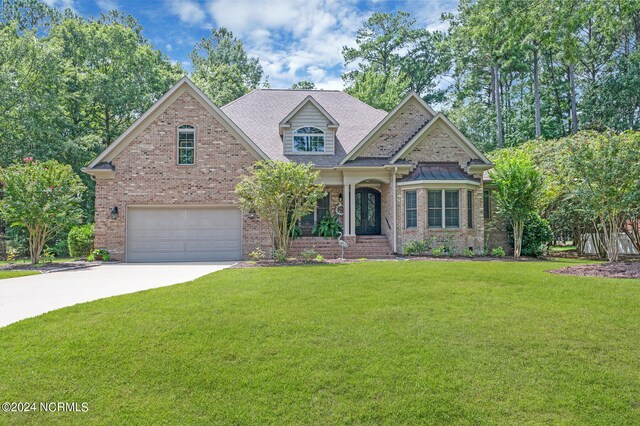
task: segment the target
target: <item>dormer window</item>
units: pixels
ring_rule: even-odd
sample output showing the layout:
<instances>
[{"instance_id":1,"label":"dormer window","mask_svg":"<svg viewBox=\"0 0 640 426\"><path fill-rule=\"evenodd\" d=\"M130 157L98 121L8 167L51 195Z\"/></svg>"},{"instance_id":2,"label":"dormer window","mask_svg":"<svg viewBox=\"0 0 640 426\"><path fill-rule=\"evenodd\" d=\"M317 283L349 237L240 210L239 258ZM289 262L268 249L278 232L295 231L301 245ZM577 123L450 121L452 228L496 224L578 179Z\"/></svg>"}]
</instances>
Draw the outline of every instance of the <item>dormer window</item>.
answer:
<instances>
[{"instance_id":1,"label":"dormer window","mask_svg":"<svg viewBox=\"0 0 640 426\"><path fill-rule=\"evenodd\" d=\"M190 125L182 125L178 127L178 165L194 165L195 138L195 128Z\"/></svg>"},{"instance_id":2,"label":"dormer window","mask_svg":"<svg viewBox=\"0 0 640 426\"><path fill-rule=\"evenodd\" d=\"M301 127L293 132L293 152L325 152L325 136L323 131L315 127Z\"/></svg>"}]
</instances>

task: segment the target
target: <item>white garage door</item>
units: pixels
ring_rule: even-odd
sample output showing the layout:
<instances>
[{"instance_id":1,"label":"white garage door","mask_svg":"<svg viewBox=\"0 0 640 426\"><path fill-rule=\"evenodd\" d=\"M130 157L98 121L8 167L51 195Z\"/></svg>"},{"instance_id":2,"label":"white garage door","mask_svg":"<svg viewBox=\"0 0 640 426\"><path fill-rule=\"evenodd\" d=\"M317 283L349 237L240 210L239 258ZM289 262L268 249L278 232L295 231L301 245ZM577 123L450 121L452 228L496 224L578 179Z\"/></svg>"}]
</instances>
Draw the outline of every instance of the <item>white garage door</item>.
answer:
<instances>
[{"instance_id":1,"label":"white garage door","mask_svg":"<svg viewBox=\"0 0 640 426\"><path fill-rule=\"evenodd\" d=\"M202 261L215 261L238 260L242 258L241 230L242 226L240 209L231 208L152 208L130 207L127 213L127 261L132 262Z\"/></svg>"}]
</instances>

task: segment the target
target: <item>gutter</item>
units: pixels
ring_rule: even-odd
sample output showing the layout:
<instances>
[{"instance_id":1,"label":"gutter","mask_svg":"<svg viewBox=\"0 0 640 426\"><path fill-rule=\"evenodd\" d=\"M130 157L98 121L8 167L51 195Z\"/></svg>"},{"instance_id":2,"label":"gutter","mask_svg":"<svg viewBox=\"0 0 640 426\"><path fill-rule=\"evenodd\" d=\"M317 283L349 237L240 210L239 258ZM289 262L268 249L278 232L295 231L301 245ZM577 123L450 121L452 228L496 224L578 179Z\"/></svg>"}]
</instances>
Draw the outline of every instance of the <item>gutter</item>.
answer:
<instances>
[{"instance_id":1,"label":"gutter","mask_svg":"<svg viewBox=\"0 0 640 426\"><path fill-rule=\"evenodd\" d=\"M397 255L397 209L396 180L396 176L398 168L395 166L392 178L393 188L392 187L393 205L393 249L394 255Z\"/></svg>"}]
</instances>

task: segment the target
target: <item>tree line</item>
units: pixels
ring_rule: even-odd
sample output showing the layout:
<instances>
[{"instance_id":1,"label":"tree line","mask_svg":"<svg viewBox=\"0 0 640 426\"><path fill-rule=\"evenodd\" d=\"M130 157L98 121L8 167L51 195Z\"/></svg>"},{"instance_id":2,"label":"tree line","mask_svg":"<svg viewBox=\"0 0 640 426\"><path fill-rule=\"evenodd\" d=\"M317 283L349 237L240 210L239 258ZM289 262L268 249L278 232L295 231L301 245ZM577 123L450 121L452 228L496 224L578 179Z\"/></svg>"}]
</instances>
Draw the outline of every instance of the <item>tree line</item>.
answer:
<instances>
[{"instance_id":1,"label":"tree line","mask_svg":"<svg viewBox=\"0 0 640 426\"><path fill-rule=\"evenodd\" d=\"M614 129L620 131L640 128L640 2L633 0L608 1L604 0L461 0L456 12L444 14L441 18L450 25L447 31L428 31L418 26L408 13L374 13L357 32L356 47L342 49L346 65L357 62L357 69L343 73L347 92L382 109L390 110L409 90L417 91L427 102L441 102L450 119L479 147L485 151L519 144L530 139L553 139L569 135L581 129Z\"/></svg>"}]
</instances>

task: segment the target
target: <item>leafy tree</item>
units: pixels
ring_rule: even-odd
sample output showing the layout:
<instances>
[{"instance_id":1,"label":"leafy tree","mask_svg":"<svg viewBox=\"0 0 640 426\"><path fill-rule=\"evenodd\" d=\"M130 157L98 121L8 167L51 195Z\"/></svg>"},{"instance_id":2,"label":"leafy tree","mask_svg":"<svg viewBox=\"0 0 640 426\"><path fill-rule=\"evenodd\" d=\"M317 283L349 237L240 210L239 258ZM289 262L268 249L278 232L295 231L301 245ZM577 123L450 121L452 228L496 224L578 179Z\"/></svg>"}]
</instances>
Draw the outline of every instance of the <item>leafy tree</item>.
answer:
<instances>
[{"instance_id":1,"label":"leafy tree","mask_svg":"<svg viewBox=\"0 0 640 426\"><path fill-rule=\"evenodd\" d=\"M80 179L73 171L71 166L61 164L54 160L49 160L45 162L34 161L30 158L25 158L23 164L14 164L0 171L0 180L3 187L4 195L0 202L0 213L6 223L13 227L25 227L29 234L29 247L32 264L38 263L45 244L60 231L67 229L72 225L77 223L82 219L81 201L85 188Z\"/></svg>"},{"instance_id":2,"label":"leafy tree","mask_svg":"<svg viewBox=\"0 0 640 426\"><path fill-rule=\"evenodd\" d=\"M276 250L281 250L285 254L288 250L292 232L301 218L314 211L318 200L326 196L324 185L315 183L319 178L319 172L313 170L313 164L298 164L290 162L270 161L266 162L262 161L256 163L252 168L249 176L243 176L235 191L243 210L254 212L271 228Z\"/></svg>"},{"instance_id":3,"label":"leafy tree","mask_svg":"<svg viewBox=\"0 0 640 426\"><path fill-rule=\"evenodd\" d=\"M156 49L141 35L139 26L133 18L113 13L104 15L97 20L88 22L81 19L65 19L51 31L52 43L61 49L63 62L67 71L65 75L65 100L63 110L70 122L70 138L74 138L96 133L108 145L154 102L168 90L185 73L179 66L171 64L166 56Z\"/></svg>"},{"instance_id":4,"label":"leafy tree","mask_svg":"<svg viewBox=\"0 0 640 426\"><path fill-rule=\"evenodd\" d=\"M20 34L16 22L0 27L0 102L0 166L6 166L16 159L31 155L37 155L43 158L51 158L57 154L56 144L60 139L61 120L59 110L62 69L59 60L59 50L47 43L31 31L24 31Z\"/></svg>"},{"instance_id":5,"label":"leafy tree","mask_svg":"<svg viewBox=\"0 0 640 426\"><path fill-rule=\"evenodd\" d=\"M218 29L213 29L209 37L200 39L189 56L193 64L193 80L217 105L222 106L259 87L263 74L263 70L257 58L250 58L245 51L242 41L238 40L229 29L222 27Z\"/></svg>"},{"instance_id":6,"label":"leafy tree","mask_svg":"<svg viewBox=\"0 0 640 426\"><path fill-rule=\"evenodd\" d=\"M356 37L357 48L344 46L342 51L345 64L358 63L358 69L343 73L342 77L347 86L347 92L367 103L372 102L371 92L391 98L403 97L409 90L416 91L428 101L437 101L442 100L444 92L437 89L440 76L449 70L450 62L448 54L442 50L444 35L438 32L431 32L415 27L415 19L407 12L399 11L395 13L373 13L357 32ZM373 106L386 105L386 101L382 101ZM402 88L403 92L399 96L397 92ZM389 95L385 94L387 90L393 91ZM402 84L397 83L399 79L403 80ZM362 87L372 85L372 88Z\"/></svg>"},{"instance_id":7,"label":"leafy tree","mask_svg":"<svg viewBox=\"0 0 640 426\"><path fill-rule=\"evenodd\" d=\"M345 88L345 92L354 97L376 108L389 111L396 107L406 94L410 83L409 79L403 74L398 72L386 78L383 74L378 73L373 70L368 70L357 75L352 85Z\"/></svg>"},{"instance_id":8,"label":"leafy tree","mask_svg":"<svg viewBox=\"0 0 640 426\"><path fill-rule=\"evenodd\" d=\"M303 80L293 84L290 89L307 90L311 90L316 89L316 87L314 83L306 80Z\"/></svg>"},{"instance_id":9,"label":"leafy tree","mask_svg":"<svg viewBox=\"0 0 640 426\"><path fill-rule=\"evenodd\" d=\"M624 225L636 207L635 203L640 197L640 132L629 131L620 134L610 131L599 133L592 131L583 131L567 139L568 147L565 159L569 178L573 180L576 196L587 210L592 213L592 220L595 228L600 231L608 260L612 262L617 261L619 256L618 245L618 236Z\"/></svg>"},{"instance_id":10,"label":"leafy tree","mask_svg":"<svg viewBox=\"0 0 640 426\"><path fill-rule=\"evenodd\" d=\"M541 173L527 152L505 150L498 153L494 169L489 173L496 187L494 192L499 214L509 222L513 230L514 248L514 257L518 258L521 254L524 224L528 217L537 213L539 202L542 196L544 181Z\"/></svg>"}]
</instances>

